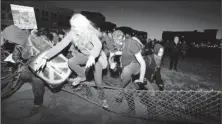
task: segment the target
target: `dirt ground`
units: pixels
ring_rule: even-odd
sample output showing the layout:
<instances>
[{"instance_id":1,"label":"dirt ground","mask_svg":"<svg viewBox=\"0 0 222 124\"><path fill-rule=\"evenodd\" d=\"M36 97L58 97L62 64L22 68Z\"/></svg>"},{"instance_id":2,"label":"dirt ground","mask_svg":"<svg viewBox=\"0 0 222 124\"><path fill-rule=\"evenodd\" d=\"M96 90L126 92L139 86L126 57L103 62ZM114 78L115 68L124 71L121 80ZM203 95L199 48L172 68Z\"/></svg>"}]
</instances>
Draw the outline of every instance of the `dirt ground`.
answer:
<instances>
[{"instance_id":1,"label":"dirt ground","mask_svg":"<svg viewBox=\"0 0 222 124\"><path fill-rule=\"evenodd\" d=\"M24 91L18 92L8 99L4 100L1 105L2 119L2 124L15 124L13 123L21 124L38 124L42 123L49 124L58 124L62 123L69 124L73 123L96 124L101 124L99 123L107 124L111 123L144 124L148 123L155 124L165 124L169 123L172 124L175 122L155 121L151 121L134 118L123 116L109 112L82 99L72 94L61 92L54 94L47 90L44 100L44 107L40 113L32 117L25 117L28 113L32 106L33 101L33 97L32 93L30 89ZM220 78L221 74L221 68L220 64L212 63L208 61L197 59L189 58L181 59L178 67L179 71L177 72L168 69L169 65L169 61L168 58L165 58L163 67L161 71L162 75L166 88L165 90L182 90L210 90L212 89L217 90L221 90ZM118 83L118 80L106 79L106 81L110 81L114 83Z\"/></svg>"},{"instance_id":2,"label":"dirt ground","mask_svg":"<svg viewBox=\"0 0 222 124\"><path fill-rule=\"evenodd\" d=\"M165 90L213 90L221 90L221 67L220 62L216 62L197 58L181 58L178 65L178 71L170 70L169 69L169 58L165 56L164 60L163 65L161 69L161 75L165 85ZM120 80L119 78L115 79L107 76L104 78L105 82L109 82L109 85L114 86L121 81ZM155 83L151 84L157 89Z\"/></svg>"},{"instance_id":3,"label":"dirt ground","mask_svg":"<svg viewBox=\"0 0 222 124\"><path fill-rule=\"evenodd\" d=\"M169 70L169 59L167 58L165 58L163 67L162 72L162 77L166 85L175 86L180 87L178 88L183 89L202 90L212 90L210 89L217 90L221 90L221 66L220 62L216 61L218 62L213 61L195 58L182 58L179 63L178 66L179 71L177 72Z\"/></svg>"}]
</instances>

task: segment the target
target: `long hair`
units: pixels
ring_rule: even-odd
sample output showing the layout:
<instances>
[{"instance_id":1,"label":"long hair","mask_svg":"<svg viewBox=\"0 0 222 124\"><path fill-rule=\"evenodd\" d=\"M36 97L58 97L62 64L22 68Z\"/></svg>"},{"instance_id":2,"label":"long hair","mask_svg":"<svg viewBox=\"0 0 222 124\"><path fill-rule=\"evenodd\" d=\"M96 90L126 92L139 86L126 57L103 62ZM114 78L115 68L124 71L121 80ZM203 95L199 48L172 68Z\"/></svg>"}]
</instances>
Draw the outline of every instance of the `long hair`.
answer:
<instances>
[{"instance_id":1,"label":"long hair","mask_svg":"<svg viewBox=\"0 0 222 124\"><path fill-rule=\"evenodd\" d=\"M79 42L83 42L85 44L89 42L90 41L91 41L92 36L96 36L99 37L101 36L101 32L95 28L93 23L84 16L82 14L76 13L78 14L74 14L71 18L70 20L70 24L71 26L75 26L76 30L77 29L81 36L81 41Z\"/></svg>"},{"instance_id":2,"label":"long hair","mask_svg":"<svg viewBox=\"0 0 222 124\"><path fill-rule=\"evenodd\" d=\"M92 37L96 37L95 36L99 38L100 37L102 33L94 27L94 24L84 16L83 15L78 13L79 14L75 14L71 17L70 21L70 25L72 26L70 31L72 32L73 31L72 27L74 27L74 33L80 34L78 35L80 36L78 40L74 41L77 46L81 45L85 45L89 43L90 41L91 43ZM91 66L87 68L86 67L85 73L87 81L88 80L92 80L94 78L93 73L95 69L95 65L93 65Z\"/></svg>"}]
</instances>

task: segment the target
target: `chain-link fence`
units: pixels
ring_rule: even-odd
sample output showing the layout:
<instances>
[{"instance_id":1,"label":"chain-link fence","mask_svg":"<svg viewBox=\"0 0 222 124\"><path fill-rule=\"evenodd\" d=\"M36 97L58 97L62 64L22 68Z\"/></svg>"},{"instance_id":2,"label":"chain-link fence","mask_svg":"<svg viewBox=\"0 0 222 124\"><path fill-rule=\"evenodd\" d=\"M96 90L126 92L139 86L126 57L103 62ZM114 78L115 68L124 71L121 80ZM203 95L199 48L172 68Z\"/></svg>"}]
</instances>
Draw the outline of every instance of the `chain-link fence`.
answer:
<instances>
[{"instance_id":1,"label":"chain-link fence","mask_svg":"<svg viewBox=\"0 0 222 124\"><path fill-rule=\"evenodd\" d=\"M213 91L215 90L207 91L174 91L176 90L168 91L147 91L135 90L119 89L111 87L107 87L103 89L105 93L105 98L108 102L109 107L108 110L117 113L129 116L135 117L152 120L175 121L192 123L190 122L199 123L221 123L221 91ZM91 102L101 106L101 103L98 96L97 88L93 86L83 85L75 89L67 84L63 89L64 90L77 95Z\"/></svg>"}]
</instances>

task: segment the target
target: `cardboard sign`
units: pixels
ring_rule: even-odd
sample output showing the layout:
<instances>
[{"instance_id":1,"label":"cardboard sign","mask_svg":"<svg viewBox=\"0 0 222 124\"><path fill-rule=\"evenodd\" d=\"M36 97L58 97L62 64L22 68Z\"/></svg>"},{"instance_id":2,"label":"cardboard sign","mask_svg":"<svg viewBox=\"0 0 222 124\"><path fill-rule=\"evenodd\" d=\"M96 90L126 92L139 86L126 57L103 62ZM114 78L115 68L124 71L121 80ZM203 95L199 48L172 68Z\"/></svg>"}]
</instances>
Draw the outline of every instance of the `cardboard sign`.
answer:
<instances>
[{"instance_id":1,"label":"cardboard sign","mask_svg":"<svg viewBox=\"0 0 222 124\"><path fill-rule=\"evenodd\" d=\"M12 15L13 17L14 25L15 25L22 29L37 29L37 25L34 9L33 7L22 6L18 5L10 4L11 8Z\"/></svg>"}]
</instances>

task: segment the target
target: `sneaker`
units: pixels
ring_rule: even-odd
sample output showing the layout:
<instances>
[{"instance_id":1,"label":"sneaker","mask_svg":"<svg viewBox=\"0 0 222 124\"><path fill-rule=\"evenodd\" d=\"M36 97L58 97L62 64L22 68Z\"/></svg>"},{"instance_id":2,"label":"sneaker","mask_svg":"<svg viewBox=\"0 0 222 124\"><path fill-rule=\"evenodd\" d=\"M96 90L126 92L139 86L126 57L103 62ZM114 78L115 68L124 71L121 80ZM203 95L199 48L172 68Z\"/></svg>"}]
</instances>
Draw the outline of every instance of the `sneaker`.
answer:
<instances>
[{"instance_id":1,"label":"sneaker","mask_svg":"<svg viewBox=\"0 0 222 124\"><path fill-rule=\"evenodd\" d=\"M73 79L69 79L70 82L72 82L72 86L76 86L81 82L87 80L85 78L77 77Z\"/></svg>"}]
</instances>

